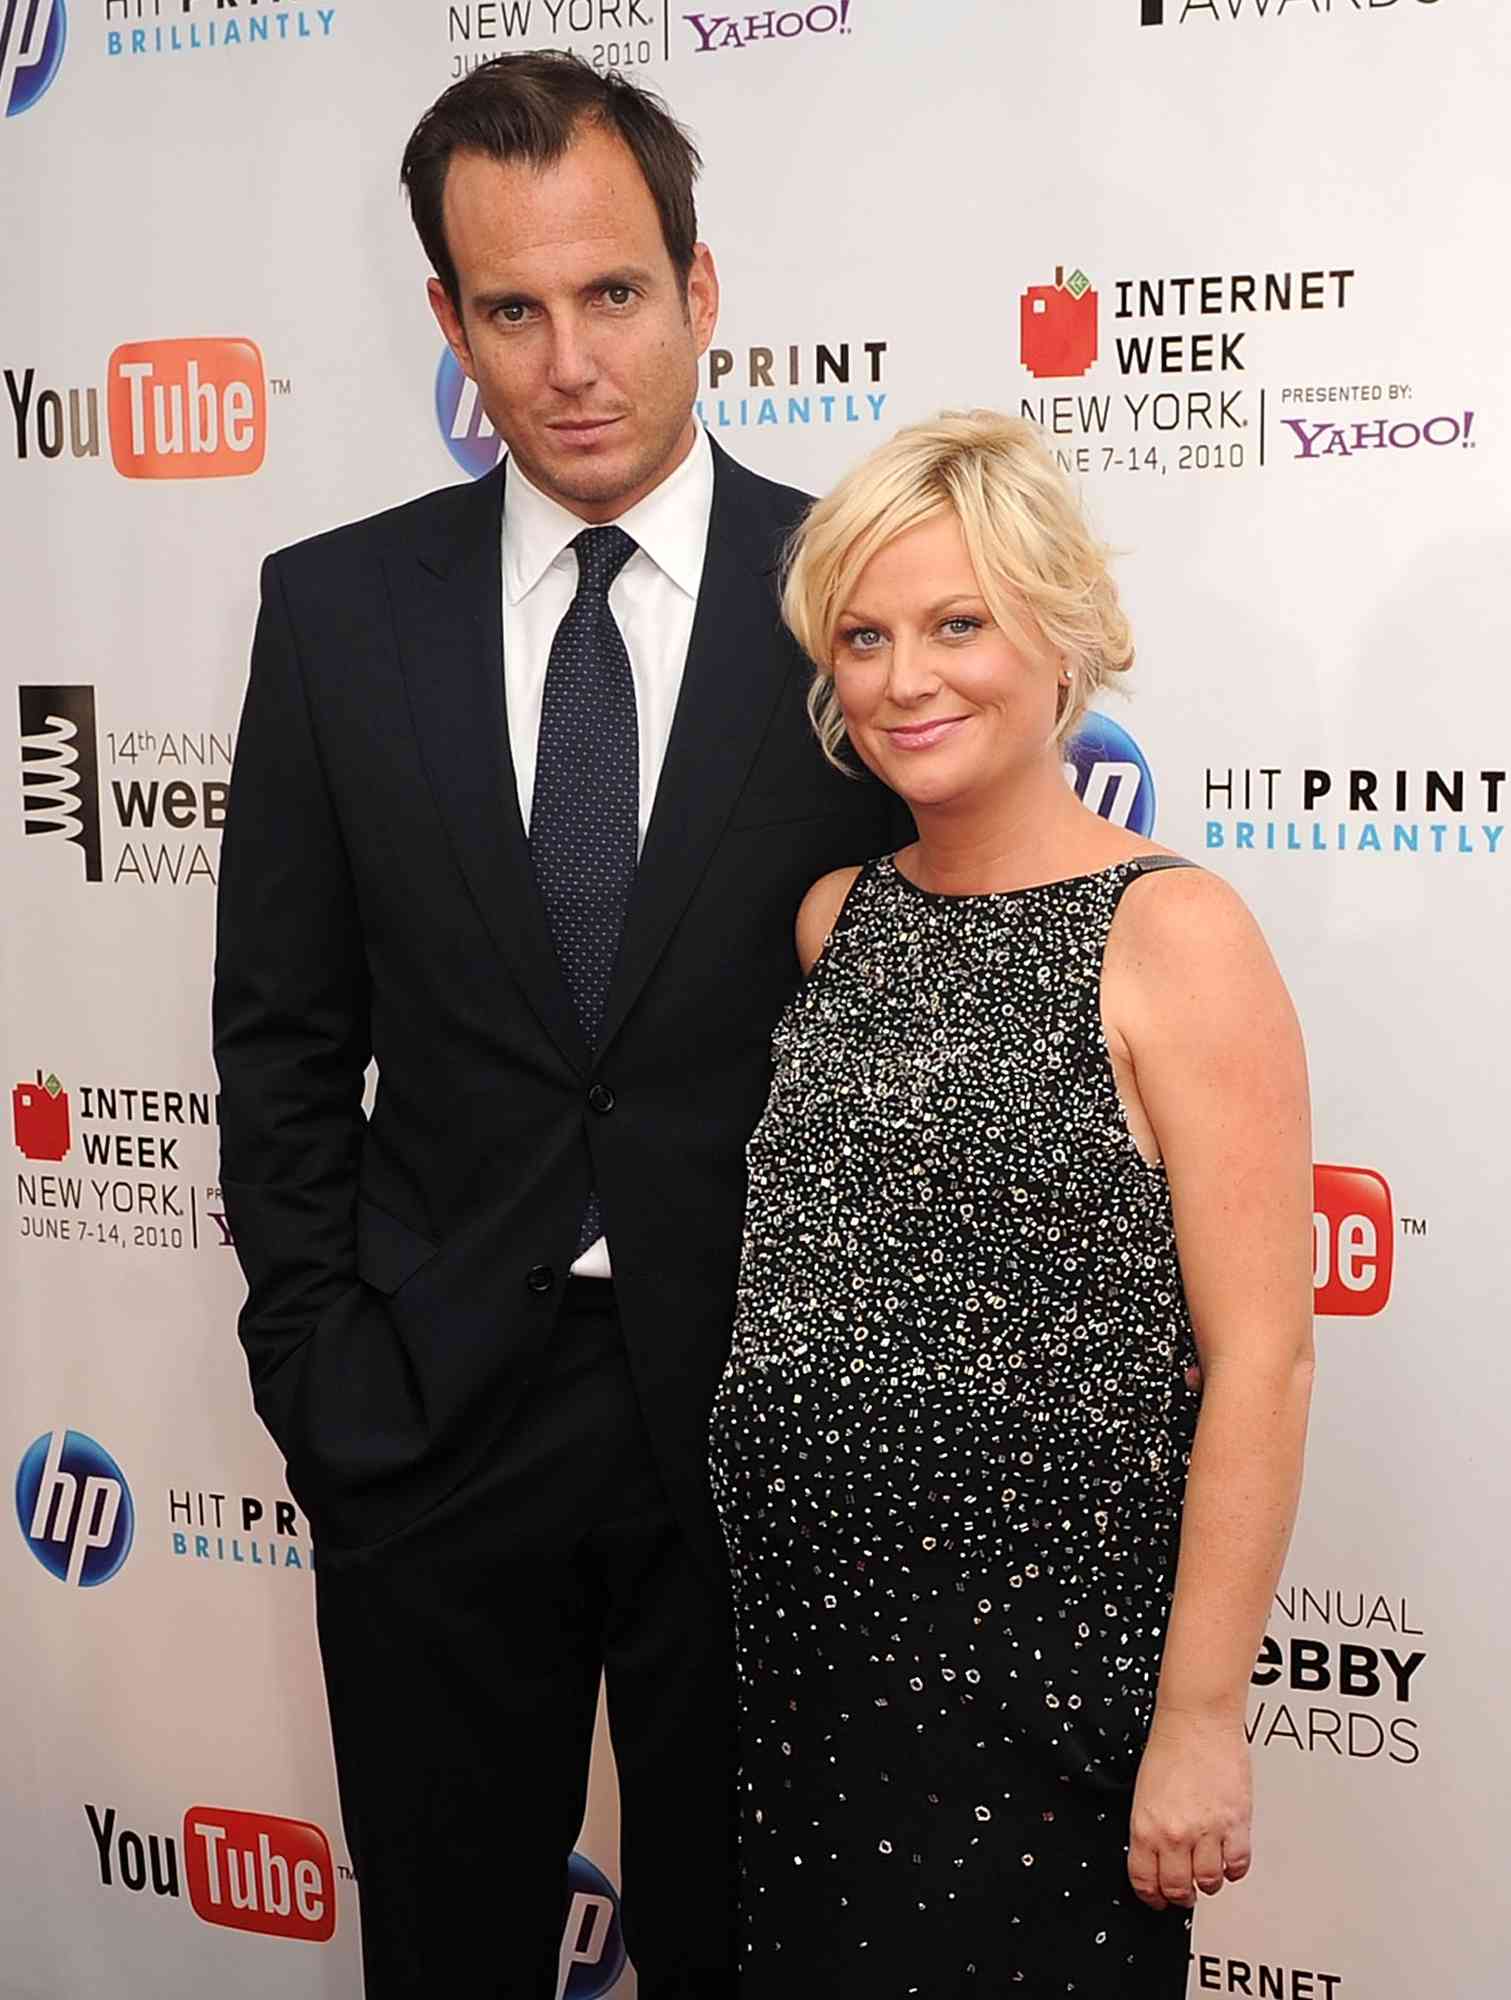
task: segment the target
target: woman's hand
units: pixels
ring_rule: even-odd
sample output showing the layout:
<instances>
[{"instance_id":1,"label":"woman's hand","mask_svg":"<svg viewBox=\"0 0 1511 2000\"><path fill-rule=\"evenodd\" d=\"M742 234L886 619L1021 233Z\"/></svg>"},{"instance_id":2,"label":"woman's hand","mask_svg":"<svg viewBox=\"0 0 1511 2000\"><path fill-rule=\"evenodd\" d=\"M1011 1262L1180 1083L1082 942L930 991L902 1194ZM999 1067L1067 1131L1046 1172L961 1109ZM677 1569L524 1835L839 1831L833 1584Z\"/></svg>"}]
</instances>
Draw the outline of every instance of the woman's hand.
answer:
<instances>
[{"instance_id":1,"label":"woman's hand","mask_svg":"<svg viewBox=\"0 0 1511 2000\"><path fill-rule=\"evenodd\" d=\"M1241 1718L1220 1721L1203 1715L1157 1712L1137 1778L1131 1818L1128 1876L1137 1895L1152 1908L1194 1907L1197 1891L1215 1895L1224 1881L1240 1881L1250 1868L1252 1794L1249 1747Z\"/></svg>"}]
</instances>

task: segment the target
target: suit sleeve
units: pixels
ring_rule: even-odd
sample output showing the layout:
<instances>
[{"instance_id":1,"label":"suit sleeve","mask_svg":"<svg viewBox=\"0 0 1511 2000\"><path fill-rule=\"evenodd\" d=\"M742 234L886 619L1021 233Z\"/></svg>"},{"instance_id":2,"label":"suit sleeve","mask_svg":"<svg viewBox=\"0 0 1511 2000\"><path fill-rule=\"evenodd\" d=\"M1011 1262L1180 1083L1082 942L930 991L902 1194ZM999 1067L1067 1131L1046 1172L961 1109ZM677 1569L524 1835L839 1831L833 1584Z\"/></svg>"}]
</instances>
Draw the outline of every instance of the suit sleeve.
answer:
<instances>
[{"instance_id":1,"label":"suit sleeve","mask_svg":"<svg viewBox=\"0 0 1511 2000\"><path fill-rule=\"evenodd\" d=\"M362 1083L371 1051L367 968L352 871L318 749L298 648L277 557L267 559L262 572L262 598L233 767L222 848L212 1013L220 1096L222 1194L248 1293L238 1324L259 1406L267 1416L261 1390L314 1330L323 1310L355 1282L355 1195L363 1120Z\"/></svg>"}]
</instances>

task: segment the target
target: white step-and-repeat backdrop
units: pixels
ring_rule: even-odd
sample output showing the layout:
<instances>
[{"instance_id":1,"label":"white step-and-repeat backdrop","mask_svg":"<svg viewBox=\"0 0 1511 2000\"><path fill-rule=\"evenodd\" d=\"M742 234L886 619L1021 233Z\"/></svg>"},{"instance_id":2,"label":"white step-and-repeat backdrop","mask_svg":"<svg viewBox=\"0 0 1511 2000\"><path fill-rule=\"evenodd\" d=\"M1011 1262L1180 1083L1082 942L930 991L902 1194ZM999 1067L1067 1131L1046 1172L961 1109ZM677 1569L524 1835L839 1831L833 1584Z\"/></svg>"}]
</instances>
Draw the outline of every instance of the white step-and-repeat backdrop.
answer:
<instances>
[{"instance_id":1,"label":"white step-and-repeat backdrop","mask_svg":"<svg viewBox=\"0 0 1511 2000\"><path fill-rule=\"evenodd\" d=\"M700 212L726 291L700 408L719 441L758 470L818 488L898 424L942 405L997 404L1040 420L1116 546L1140 644L1136 688L1075 745L1075 779L1099 807L1225 873L1266 924L1306 1022L1315 1079L1320 1382L1305 1508L1251 1689L1260 1807L1256 1874L1198 1916L1190 1990L1297 2000L1481 2000L1504 1981L1508 1445L1504 1256L1511 492L1508 213L1511 15L1500 0L844 0L729 14L627 0L0 0L0 160L10 247L0 321L4 696L14 733L0 846L5 912L0 1057L13 1108L1 1209L0 1457L14 1482L0 1667L0 1993L8 2000L342 1999L358 1994L357 1897L341 1834L311 1622L312 1545L249 1406L232 1322L242 1292L220 1205L207 1010L214 881L261 556L272 547L494 465L498 447L438 343L395 167L414 117L465 66L513 47L561 45L649 80L694 129L708 158ZM600 1758L563 1965L571 2000L631 1991L617 1926L611 1766Z\"/></svg>"}]
</instances>

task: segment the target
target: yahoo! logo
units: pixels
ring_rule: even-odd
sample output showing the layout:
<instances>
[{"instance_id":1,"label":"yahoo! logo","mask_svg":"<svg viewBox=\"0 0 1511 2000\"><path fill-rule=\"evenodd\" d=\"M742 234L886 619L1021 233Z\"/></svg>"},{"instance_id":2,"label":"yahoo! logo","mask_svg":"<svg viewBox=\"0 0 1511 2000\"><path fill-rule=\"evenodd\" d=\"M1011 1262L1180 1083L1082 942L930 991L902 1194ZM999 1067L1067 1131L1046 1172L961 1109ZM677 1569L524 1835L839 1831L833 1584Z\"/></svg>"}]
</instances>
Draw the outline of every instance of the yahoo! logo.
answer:
<instances>
[{"instance_id":1,"label":"yahoo! logo","mask_svg":"<svg viewBox=\"0 0 1511 2000\"><path fill-rule=\"evenodd\" d=\"M16 1503L21 1529L34 1555L51 1574L70 1585L88 1587L105 1583L119 1571L131 1549L134 1533L134 1505L124 1474L108 1452L91 1437L71 1430L56 1430L36 1438L23 1457L16 1478Z\"/></svg>"},{"instance_id":2,"label":"yahoo! logo","mask_svg":"<svg viewBox=\"0 0 1511 2000\"><path fill-rule=\"evenodd\" d=\"M1150 767L1132 737L1110 718L1099 713L1088 713L1065 746L1064 774L1082 802L1111 823L1140 836L1151 835L1156 817L1156 789Z\"/></svg>"},{"instance_id":3,"label":"yahoo! logo","mask_svg":"<svg viewBox=\"0 0 1511 2000\"><path fill-rule=\"evenodd\" d=\"M850 34L850 0L824 0L804 8L770 8L738 15L693 13L683 15L698 38L697 54L745 48L761 41L788 40L809 34Z\"/></svg>"},{"instance_id":4,"label":"yahoo! logo","mask_svg":"<svg viewBox=\"0 0 1511 2000\"><path fill-rule=\"evenodd\" d=\"M503 448L501 439L482 406L476 383L463 372L449 347L443 350L435 379L434 392L435 414L442 438L456 463L473 478L480 478L496 468Z\"/></svg>"},{"instance_id":5,"label":"yahoo! logo","mask_svg":"<svg viewBox=\"0 0 1511 2000\"><path fill-rule=\"evenodd\" d=\"M1439 449L1456 444L1467 450L1476 448L1472 435L1476 412L1466 410L1457 415L1440 415L1421 423L1403 420L1388 425L1383 419L1342 424L1327 421L1314 423L1292 418L1282 419L1283 426L1291 431L1299 446L1293 457L1306 461L1326 457L1348 457L1365 450L1411 450L1424 443Z\"/></svg>"},{"instance_id":6,"label":"yahoo! logo","mask_svg":"<svg viewBox=\"0 0 1511 2000\"><path fill-rule=\"evenodd\" d=\"M43 96L55 77L62 59L67 31L65 0L0 0L0 103L6 117L16 116L32 107Z\"/></svg>"}]
</instances>

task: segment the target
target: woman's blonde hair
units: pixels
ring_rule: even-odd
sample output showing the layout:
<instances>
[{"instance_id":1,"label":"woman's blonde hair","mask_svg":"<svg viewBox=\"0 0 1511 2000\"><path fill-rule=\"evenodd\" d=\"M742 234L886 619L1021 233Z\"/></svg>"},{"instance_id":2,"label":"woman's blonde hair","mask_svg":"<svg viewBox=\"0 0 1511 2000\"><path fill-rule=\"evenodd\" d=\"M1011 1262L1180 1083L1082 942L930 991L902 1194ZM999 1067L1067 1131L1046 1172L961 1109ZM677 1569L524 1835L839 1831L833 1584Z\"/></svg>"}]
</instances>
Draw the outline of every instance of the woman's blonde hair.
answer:
<instances>
[{"instance_id":1,"label":"woman's blonde hair","mask_svg":"<svg viewBox=\"0 0 1511 2000\"><path fill-rule=\"evenodd\" d=\"M983 598L1000 627L1034 657L1050 656L1069 674L1053 740L1061 741L1075 729L1095 692L1133 663L1132 635L1108 566L1110 552L1091 532L1074 489L1035 425L992 411L947 412L903 429L849 472L827 496L815 503L793 537L785 559L782 616L816 668L807 703L824 752L838 767L845 728L833 680L833 641L839 617L861 573L875 554L896 537L947 512L957 519Z\"/></svg>"}]
</instances>

